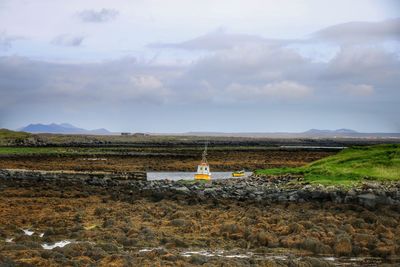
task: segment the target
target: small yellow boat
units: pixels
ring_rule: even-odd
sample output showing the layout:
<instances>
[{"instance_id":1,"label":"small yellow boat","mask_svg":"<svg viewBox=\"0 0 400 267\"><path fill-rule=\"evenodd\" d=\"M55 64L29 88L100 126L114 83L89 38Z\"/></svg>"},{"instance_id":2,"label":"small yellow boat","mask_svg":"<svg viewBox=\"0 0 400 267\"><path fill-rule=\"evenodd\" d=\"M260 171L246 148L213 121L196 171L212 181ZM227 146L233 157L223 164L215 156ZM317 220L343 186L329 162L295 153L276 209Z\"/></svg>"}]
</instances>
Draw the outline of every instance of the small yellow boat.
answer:
<instances>
[{"instance_id":1,"label":"small yellow boat","mask_svg":"<svg viewBox=\"0 0 400 267\"><path fill-rule=\"evenodd\" d=\"M202 160L200 164L198 165L196 174L194 176L195 180L211 180L211 174L209 165L206 158L207 152L207 144L205 145L205 149L203 152L202 156Z\"/></svg>"},{"instance_id":2,"label":"small yellow boat","mask_svg":"<svg viewBox=\"0 0 400 267\"><path fill-rule=\"evenodd\" d=\"M236 171L232 172L232 176L235 177L241 177L245 176L245 171L243 170L239 171Z\"/></svg>"}]
</instances>

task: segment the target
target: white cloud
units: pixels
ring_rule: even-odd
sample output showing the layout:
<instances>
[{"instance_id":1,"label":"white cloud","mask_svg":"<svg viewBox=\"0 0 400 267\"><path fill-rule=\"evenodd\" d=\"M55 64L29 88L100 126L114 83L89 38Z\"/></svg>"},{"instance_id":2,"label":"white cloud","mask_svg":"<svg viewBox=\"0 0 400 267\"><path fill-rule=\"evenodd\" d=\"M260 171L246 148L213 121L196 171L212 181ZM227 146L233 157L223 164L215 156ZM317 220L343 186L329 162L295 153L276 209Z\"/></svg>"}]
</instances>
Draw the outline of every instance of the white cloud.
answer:
<instances>
[{"instance_id":1,"label":"white cloud","mask_svg":"<svg viewBox=\"0 0 400 267\"><path fill-rule=\"evenodd\" d=\"M374 92L374 88L372 85L364 84L346 84L338 88L342 91L348 94L356 96L369 96L373 94Z\"/></svg>"},{"instance_id":2,"label":"white cloud","mask_svg":"<svg viewBox=\"0 0 400 267\"><path fill-rule=\"evenodd\" d=\"M240 99L263 100L272 98L293 99L303 98L311 95L313 90L309 87L292 81L282 81L278 82L268 83L260 86L248 85L234 83L228 86L225 91L227 96L237 98L238 102Z\"/></svg>"},{"instance_id":3,"label":"white cloud","mask_svg":"<svg viewBox=\"0 0 400 267\"><path fill-rule=\"evenodd\" d=\"M334 42L343 43L361 43L392 40L400 40L400 18L391 19L375 22L349 22L331 26L323 29L315 33L314 37Z\"/></svg>"},{"instance_id":4,"label":"white cloud","mask_svg":"<svg viewBox=\"0 0 400 267\"><path fill-rule=\"evenodd\" d=\"M280 45L288 42L288 40L268 39L262 37L257 35L229 33L222 29L217 29L217 30L181 43L154 43L147 45L151 48L169 48L191 50L218 50L231 49L238 46L242 46L248 44L257 44Z\"/></svg>"},{"instance_id":5,"label":"white cloud","mask_svg":"<svg viewBox=\"0 0 400 267\"><path fill-rule=\"evenodd\" d=\"M156 70L146 65L138 63L134 60L124 59L93 64L70 64L52 63L30 60L25 58L15 57L0 57L0 102L4 105L12 105L16 103L22 103L27 99L32 102L53 102L74 103L74 105L84 105L90 103L105 103L109 101L116 103L122 103L128 101L135 101L135 103L156 103L165 102L169 95L169 90L165 88L161 80L160 76L168 76L168 72L162 73L157 77Z\"/></svg>"},{"instance_id":6,"label":"white cloud","mask_svg":"<svg viewBox=\"0 0 400 267\"><path fill-rule=\"evenodd\" d=\"M328 63L327 68L323 73L322 78L328 82L335 82L355 84L369 84L381 88L393 89L397 88L400 81L400 62L398 54L386 50L381 46L361 46L346 46L342 47L338 54Z\"/></svg>"},{"instance_id":7,"label":"white cloud","mask_svg":"<svg viewBox=\"0 0 400 267\"><path fill-rule=\"evenodd\" d=\"M153 76L149 75L141 75L137 76L134 76L131 78L132 82L136 88L140 88L146 90L150 90L157 89L162 87L162 83L160 80Z\"/></svg>"},{"instance_id":8,"label":"white cloud","mask_svg":"<svg viewBox=\"0 0 400 267\"><path fill-rule=\"evenodd\" d=\"M204 49L204 53L197 57L193 56L184 64L173 64L167 61L140 59L129 57L92 63L50 63L45 61L13 56L0 57L0 106L6 111L16 107L24 107L30 105L42 107L43 103L55 103L68 107L85 107L89 105L95 110L103 110L105 105L112 109L122 107L129 109L136 105L151 106L167 110L183 106L194 113L200 104L205 110L238 108L238 112L253 108L258 115L258 109L293 109L305 110L312 113L327 109L335 110L339 104L343 112L364 110L367 117L376 112L377 103L386 103L381 109L381 115L398 113L398 107L400 76L400 63L398 52L390 52L378 43L374 45L352 44L342 45L335 56L325 61L317 62L282 43L271 43L257 37L246 35L213 34L193 39L182 43L186 53L196 53L198 49ZM78 46L84 41L73 35L60 35L54 40L56 44ZM77 49L67 49L78 54L85 54L84 48L90 49L91 39ZM85 31L93 26L79 23ZM180 51L175 50L177 59L181 56ZM104 27L93 27L99 30ZM103 25L106 28L113 25ZM212 115L211 111L205 113Z\"/></svg>"},{"instance_id":9,"label":"white cloud","mask_svg":"<svg viewBox=\"0 0 400 267\"><path fill-rule=\"evenodd\" d=\"M141 99L146 102L151 102L164 103L168 101L170 97L171 93L169 89L165 87L160 79L152 75L148 75L144 74L145 75L135 75L130 78L131 86L123 87L122 96L134 99Z\"/></svg>"}]
</instances>

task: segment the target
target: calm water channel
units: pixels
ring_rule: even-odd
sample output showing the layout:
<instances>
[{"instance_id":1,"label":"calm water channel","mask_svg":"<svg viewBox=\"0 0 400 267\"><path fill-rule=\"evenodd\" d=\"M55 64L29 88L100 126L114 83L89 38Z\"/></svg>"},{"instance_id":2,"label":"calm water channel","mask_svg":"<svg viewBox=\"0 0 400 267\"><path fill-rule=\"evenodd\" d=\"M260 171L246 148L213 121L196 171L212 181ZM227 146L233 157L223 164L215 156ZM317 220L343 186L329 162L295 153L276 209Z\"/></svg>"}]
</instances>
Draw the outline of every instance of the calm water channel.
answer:
<instances>
[{"instance_id":1,"label":"calm water channel","mask_svg":"<svg viewBox=\"0 0 400 267\"><path fill-rule=\"evenodd\" d=\"M147 179L150 180L161 180L165 179L174 180L194 180L194 176L195 172L148 172L147 175ZM211 175L212 175L212 179L222 179L235 178L233 177L232 176L232 172L212 172ZM253 173L251 172L245 172L245 176L243 177L248 177Z\"/></svg>"}]
</instances>

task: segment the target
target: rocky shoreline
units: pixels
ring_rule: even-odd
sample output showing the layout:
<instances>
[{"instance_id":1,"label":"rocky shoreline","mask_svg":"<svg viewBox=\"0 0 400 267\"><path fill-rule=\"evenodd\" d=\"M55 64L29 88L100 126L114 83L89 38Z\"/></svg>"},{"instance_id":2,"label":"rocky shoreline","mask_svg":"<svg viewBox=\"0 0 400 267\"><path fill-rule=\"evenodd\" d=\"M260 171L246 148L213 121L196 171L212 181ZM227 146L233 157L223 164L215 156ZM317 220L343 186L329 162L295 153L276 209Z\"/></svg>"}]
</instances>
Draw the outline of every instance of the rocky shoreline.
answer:
<instances>
[{"instance_id":1,"label":"rocky shoreline","mask_svg":"<svg viewBox=\"0 0 400 267\"><path fill-rule=\"evenodd\" d=\"M109 174L61 173L0 170L0 176L2 186L32 187L41 184L56 184L61 187L72 185L81 185L89 190L104 190L120 200L130 200L142 197L149 197L156 200L167 199L178 199L199 202L226 200L245 201L263 203L293 203L316 202L331 202L337 204L354 204L373 209L383 205L387 206L400 207L400 182L374 182L368 181L352 187L314 185L303 182L301 176L253 176L245 178L221 179L208 182L162 180L146 181L142 173L120 174Z\"/></svg>"},{"instance_id":2,"label":"rocky shoreline","mask_svg":"<svg viewBox=\"0 0 400 267\"><path fill-rule=\"evenodd\" d=\"M306 184L301 177L284 176L276 177L257 177L217 180L206 182L160 180L156 181L111 179L93 176L84 178L46 177L7 177L0 178L0 265L11 266L111 266L236 266L378 266L384 263L388 266L396 266L400 261L399 193L400 183L374 183L370 181L353 188L329 187ZM57 244L64 244L64 247L53 247Z\"/></svg>"},{"instance_id":3,"label":"rocky shoreline","mask_svg":"<svg viewBox=\"0 0 400 267\"><path fill-rule=\"evenodd\" d=\"M336 204L358 204L368 208L375 208L380 205L393 206L400 206L400 183L396 182L391 183L365 182L358 186L350 188L334 186L313 185L301 182L301 177L285 176L279 177L253 177L238 179L230 179L216 180L209 183L190 183L166 181L149 181L139 186L142 190L165 194L171 196L171 192L184 195L191 196L200 200L209 199L226 199L242 201L249 201L273 203L300 203L312 201L323 202L332 202Z\"/></svg>"}]
</instances>

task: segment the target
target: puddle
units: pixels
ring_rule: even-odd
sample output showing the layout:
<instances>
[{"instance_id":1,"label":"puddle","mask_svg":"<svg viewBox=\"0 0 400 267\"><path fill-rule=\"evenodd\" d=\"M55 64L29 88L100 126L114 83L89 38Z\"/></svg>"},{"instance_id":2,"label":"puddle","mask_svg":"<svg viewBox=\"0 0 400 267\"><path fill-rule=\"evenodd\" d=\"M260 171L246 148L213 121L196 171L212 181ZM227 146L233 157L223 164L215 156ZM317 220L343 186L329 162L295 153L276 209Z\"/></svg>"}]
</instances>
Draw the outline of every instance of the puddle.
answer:
<instances>
[{"instance_id":1,"label":"puddle","mask_svg":"<svg viewBox=\"0 0 400 267\"><path fill-rule=\"evenodd\" d=\"M50 250L55 248L58 247L62 248L63 247L73 242L68 240L64 240L62 241L56 242L53 244L42 244L42 247L45 249Z\"/></svg>"},{"instance_id":2,"label":"puddle","mask_svg":"<svg viewBox=\"0 0 400 267\"><path fill-rule=\"evenodd\" d=\"M156 249L142 249L138 251L141 252L150 252Z\"/></svg>"},{"instance_id":3,"label":"puddle","mask_svg":"<svg viewBox=\"0 0 400 267\"><path fill-rule=\"evenodd\" d=\"M253 255L252 253L242 254L233 254L222 250L212 251L200 250L202 251L189 251L183 252L182 251L181 256L185 257L189 257L195 255L199 255L209 257L217 257L236 258L249 258Z\"/></svg>"},{"instance_id":4,"label":"puddle","mask_svg":"<svg viewBox=\"0 0 400 267\"><path fill-rule=\"evenodd\" d=\"M301 259L303 256L296 256L292 254L288 255L284 254L262 253L257 253L241 251L228 251L220 250L214 251L202 250L197 251L187 251L181 252L181 256L186 257L190 257L194 255L199 255L207 257L213 257L236 258L241 258L243 259L248 258L264 260L274 260L287 261L290 259ZM336 266L352 266L355 264L362 266L376 266L385 262L382 258L366 257L342 257L324 256L326 257L318 256L313 256L315 257L330 262ZM400 262L399 259L394 259L396 263Z\"/></svg>"},{"instance_id":5,"label":"puddle","mask_svg":"<svg viewBox=\"0 0 400 267\"><path fill-rule=\"evenodd\" d=\"M217 252L211 253L213 252L205 251L189 251L181 253L181 256L186 257L190 257L194 255L199 255L209 257L219 256L221 255Z\"/></svg>"},{"instance_id":6,"label":"puddle","mask_svg":"<svg viewBox=\"0 0 400 267\"><path fill-rule=\"evenodd\" d=\"M21 229L24 233L25 235L32 236L35 232L28 229ZM39 237L43 237L44 235L44 233L40 233L39 236Z\"/></svg>"},{"instance_id":7,"label":"puddle","mask_svg":"<svg viewBox=\"0 0 400 267\"><path fill-rule=\"evenodd\" d=\"M25 233L23 234L30 236L34 234L34 231L30 231L29 229L23 229L21 230Z\"/></svg>"},{"instance_id":8,"label":"puddle","mask_svg":"<svg viewBox=\"0 0 400 267\"><path fill-rule=\"evenodd\" d=\"M293 259L300 260L306 257L290 253L286 254L282 253L271 253L273 252L260 253L252 251L240 250L202 250L174 251L174 253L178 253L184 257L190 257L196 255L207 257L231 258L244 259L265 260L269 260L286 262ZM337 257L326 255L322 255L318 256L309 256L319 259L324 260L330 263L334 266L341 266L345 267L358 265L356 266L372 267L378 266L384 263L390 262L391 264L396 263L400 263L400 258L394 258L387 260L381 258L371 257ZM149 247L144 248L137 247L138 252L144 253L154 251L161 249L169 251L162 247L153 248Z\"/></svg>"},{"instance_id":9,"label":"puddle","mask_svg":"<svg viewBox=\"0 0 400 267\"><path fill-rule=\"evenodd\" d=\"M160 247L157 247L155 248L143 248L138 251L140 253L142 253L154 251L159 250L164 248Z\"/></svg>"},{"instance_id":10,"label":"puddle","mask_svg":"<svg viewBox=\"0 0 400 267\"><path fill-rule=\"evenodd\" d=\"M228 258L248 258L251 256L245 255L228 255L224 257Z\"/></svg>"}]
</instances>

